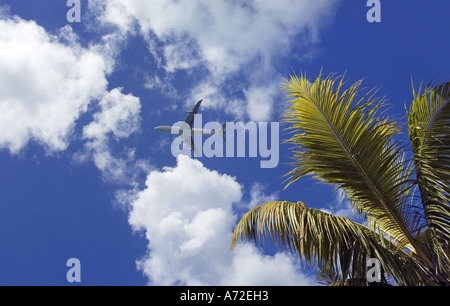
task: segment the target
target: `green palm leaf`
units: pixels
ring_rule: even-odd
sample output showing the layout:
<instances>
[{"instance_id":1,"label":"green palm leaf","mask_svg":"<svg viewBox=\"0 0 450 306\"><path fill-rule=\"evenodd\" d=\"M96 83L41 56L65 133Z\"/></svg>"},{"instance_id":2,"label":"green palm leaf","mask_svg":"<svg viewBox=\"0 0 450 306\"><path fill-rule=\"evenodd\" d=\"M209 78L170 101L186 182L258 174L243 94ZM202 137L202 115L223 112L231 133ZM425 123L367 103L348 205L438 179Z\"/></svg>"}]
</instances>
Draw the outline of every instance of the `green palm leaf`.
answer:
<instances>
[{"instance_id":1,"label":"green palm leaf","mask_svg":"<svg viewBox=\"0 0 450 306\"><path fill-rule=\"evenodd\" d=\"M306 175L311 175L325 183L331 184L342 190L351 203L365 219L365 226L315 209L307 208L301 203L276 202L259 205L247 213L241 220L235 230L232 243L232 250L238 241L253 240L264 240L268 234L273 242L288 248L310 263L317 264L322 270L332 273L324 277L325 281L343 285L368 283L364 280L366 259L375 257L379 259L385 272L398 284L416 285L421 284L450 285L450 156L449 152L450 136L450 82L425 90L425 94L415 94L411 110L407 113L410 140L412 147L413 158L409 160L408 150L393 138L398 135L399 129L393 121L383 115L385 107L380 99L375 99L373 90L364 95L360 94L361 80L344 89L344 78L327 77L322 79L321 75L312 83L303 74L300 78L293 76L282 85L289 97L290 108L284 113L284 121L290 124L288 130L292 135L286 142L293 144L293 170L288 173L289 185ZM335 279L338 274L342 279Z\"/></svg>"},{"instance_id":2,"label":"green palm leaf","mask_svg":"<svg viewBox=\"0 0 450 306\"><path fill-rule=\"evenodd\" d=\"M405 193L408 188L407 182L409 172L404 160L404 151L392 138L400 131L394 122L382 116L384 106L379 99L374 99L372 92L359 98L361 81L353 84L346 90L342 90L344 83L343 78L338 79L329 77L322 80L320 75L312 84L304 75L300 79L295 76L283 85L290 99L291 106L284 116L286 122L291 124L289 129L293 135L288 141L296 146L294 153L294 168L290 173L291 183L308 174L343 189L354 205L361 213L376 217L377 226L389 233L400 243L408 245L416 252L417 244L412 235L415 230L411 221L411 211Z\"/></svg>"},{"instance_id":3,"label":"green palm leaf","mask_svg":"<svg viewBox=\"0 0 450 306\"><path fill-rule=\"evenodd\" d=\"M417 185L419 190L425 221L428 228L426 234L421 235L423 241L434 251L429 255L437 261L439 269L448 271L449 258L450 226L450 128L450 81L433 88L427 88L423 94L414 92L414 99L411 107L407 114L410 140L413 151Z\"/></svg>"},{"instance_id":4,"label":"green palm leaf","mask_svg":"<svg viewBox=\"0 0 450 306\"><path fill-rule=\"evenodd\" d=\"M424 94L414 94L414 99L410 110L408 114L409 135L413 150L417 181L420 191L427 221L429 226L437 229L450 239L450 210L449 206L450 202L450 81L431 89L426 89Z\"/></svg>"},{"instance_id":5,"label":"green palm leaf","mask_svg":"<svg viewBox=\"0 0 450 306\"><path fill-rule=\"evenodd\" d=\"M252 209L241 219L234 232L231 249L233 249L238 241L244 241L248 239L264 241L268 233L273 242L290 249L298 254L301 258L322 268L335 271L340 270L344 279L366 279L366 265L367 259L374 257L379 259L385 270L400 284L427 284L431 283L420 266L407 254L388 241L381 235L377 234L369 229L344 217L339 217L311 208L307 208L301 203L279 202L273 202L260 205Z\"/></svg>"}]
</instances>

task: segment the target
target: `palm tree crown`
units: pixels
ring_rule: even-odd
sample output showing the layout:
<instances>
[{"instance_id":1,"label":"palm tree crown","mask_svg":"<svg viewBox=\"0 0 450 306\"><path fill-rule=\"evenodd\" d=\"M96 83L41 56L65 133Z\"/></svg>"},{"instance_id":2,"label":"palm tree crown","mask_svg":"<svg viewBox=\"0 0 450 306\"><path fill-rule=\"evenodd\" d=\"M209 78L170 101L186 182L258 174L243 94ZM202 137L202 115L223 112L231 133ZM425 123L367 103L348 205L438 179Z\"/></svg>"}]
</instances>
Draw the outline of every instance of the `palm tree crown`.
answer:
<instances>
[{"instance_id":1,"label":"palm tree crown","mask_svg":"<svg viewBox=\"0 0 450 306\"><path fill-rule=\"evenodd\" d=\"M363 224L307 207L303 203L275 202L262 204L249 211L241 220L235 230L232 243L232 250L238 241L249 239L258 240L269 234L273 241L297 253L302 259L318 265L321 270L339 275L339 284L365 284L368 258L377 258L382 266L383 280L387 277L398 285L450 285L450 187L450 82L415 92L411 107L407 111L408 127L410 146L405 146L396 139L402 130L396 122L385 115L385 103L374 96L377 92L373 90L360 97L361 80L344 89L344 77L319 77L311 83L304 74L300 78L292 76L282 84L288 95L290 106L283 117L292 136L286 141L293 145L293 169L288 173L289 181L288 186L306 175L310 175L343 191L356 211L364 218Z\"/></svg>"}]
</instances>

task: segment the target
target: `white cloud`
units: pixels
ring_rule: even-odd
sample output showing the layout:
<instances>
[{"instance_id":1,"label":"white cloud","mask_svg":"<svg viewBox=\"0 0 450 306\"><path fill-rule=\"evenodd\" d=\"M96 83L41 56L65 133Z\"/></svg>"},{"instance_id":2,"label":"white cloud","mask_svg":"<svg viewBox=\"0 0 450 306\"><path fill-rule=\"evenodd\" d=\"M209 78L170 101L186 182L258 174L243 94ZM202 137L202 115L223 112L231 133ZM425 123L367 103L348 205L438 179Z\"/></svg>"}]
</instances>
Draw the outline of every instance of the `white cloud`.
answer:
<instances>
[{"instance_id":1,"label":"white cloud","mask_svg":"<svg viewBox=\"0 0 450 306\"><path fill-rule=\"evenodd\" d=\"M105 140L104 142L96 141L91 141L86 143L83 150L74 154L73 161L77 163L81 163L93 160L95 165L101 173L104 180L110 183L121 184L132 186L136 183L135 180L140 174L149 172L153 167L148 159L137 159L135 156L135 149L131 148L125 147L119 152L112 152L110 140Z\"/></svg>"},{"instance_id":2,"label":"white cloud","mask_svg":"<svg viewBox=\"0 0 450 306\"><path fill-rule=\"evenodd\" d=\"M341 217L345 217L357 221L361 221L356 211L342 189L336 189L333 195L334 199L326 208L322 208L321 210L327 213L335 215Z\"/></svg>"},{"instance_id":3,"label":"white cloud","mask_svg":"<svg viewBox=\"0 0 450 306\"><path fill-rule=\"evenodd\" d=\"M31 141L35 141L42 145L48 153L64 151L73 139L80 138L85 141L83 150L73 155L75 161L80 162L93 160L105 179L112 182L126 182L131 185L138 174L150 171L151 167L148 160L139 160L135 158L135 150L128 147L113 151L111 144L128 137L139 129L141 104L139 99L131 94L125 95L120 87L107 92L107 75L113 71L115 60L126 36L123 32L104 36L101 43L84 47L80 45L79 38L68 24L56 31L57 35L50 34L34 21L26 21L17 16L10 16L7 9L0 6L0 149L5 148L16 154ZM99 101L100 111L93 115L93 121L83 128L83 135L74 135L75 127L80 116L87 112L92 101Z\"/></svg>"},{"instance_id":4,"label":"white cloud","mask_svg":"<svg viewBox=\"0 0 450 306\"><path fill-rule=\"evenodd\" d=\"M248 90L244 91L246 97L247 103L247 111L252 121L261 122L265 122L269 120L272 113L273 104L274 104L273 100L277 93L276 87L273 85L269 85L264 87L253 87Z\"/></svg>"},{"instance_id":5,"label":"white cloud","mask_svg":"<svg viewBox=\"0 0 450 306\"><path fill-rule=\"evenodd\" d=\"M285 54L289 52L291 40L301 32L307 30L311 33L307 37L314 40L317 35L317 29L323 22L322 18L328 18L329 11L333 9L336 1L330 0L313 1L303 0L266 1L262 0L248 1L227 1L223 0L213 1L202 0L178 1L157 0L153 1L135 0L116 0L111 6L122 5L129 14L137 19L144 32L151 31L167 43L167 50L185 50L181 55L170 52L166 59L169 65L183 69L189 66L192 59L201 59L205 61L209 69L216 74L222 74L239 70L241 66L258 57L269 61L272 56ZM196 45L200 52L194 52L190 55L185 52ZM186 47L186 41L192 45Z\"/></svg>"},{"instance_id":6,"label":"white cloud","mask_svg":"<svg viewBox=\"0 0 450 306\"><path fill-rule=\"evenodd\" d=\"M301 286L311 286L315 284L314 279L305 276L299 269L299 262L292 257L284 253L277 253L273 256L262 255L255 247L248 245L244 245L237 249L236 253L233 257L231 265L224 273L221 285L238 286L278 286L282 285Z\"/></svg>"},{"instance_id":7,"label":"white cloud","mask_svg":"<svg viewBox=\"0 0 450 306\"><path fill-rule=\"evenodd\" d=\"M151 285L260 285L264 284L281 285L311 284L310 280L299 271L297 260L283 253L272 256L263 255L252 245L239 246L232 254L229 250L232 234L237 217L233 212L233 205L242 199L242 188L235 178L207 169L199 161L180 155L177 160L177 166L173 168L165 167L162 172L154 171L149 174L146 183L147 188L138 193L131 205L129 222L135 231L143 231L148 241L148 254L138 261L138 266L149 279Z\"/></svg>"},{"instance_id":8,"label":"white cloud","mask_svg":"<svg viewBox=\"0 0 450 306\"><path fill-rule=\"evenodd\" d=\"M234 114L238 110L227 107L227 102L239 100L239 98L225 95L222 89L229 88L229 80L239 75L244 80L232 90L246 92L240 99L248 98L245 102L248 106L240 109L248 114L252 120L267 120L272 115L274 94L272 86L278 86L280 79L274 62L286 58L294 47L298 56L303 48L318 40L318 32L322 26L329 23L340 0L283 0L277 1L255 0L251 1L237 0L193 0L187 1L165 0L112 0L107 2L99 18L105 24L116 25L121 32L135 30L135 22L139 25L141 33L145 38L158 66L165 69L166 73L171 74L179 70L190 71L199 67L206 68L207 74L193 86L191 101L197 97L202 88L213 87L219 88L208 106L218 106ZM261 90L266 97L256 100L257 90ZM90 0L92 4L100 0Z\"/></svg>"},{"instance_id":9,"label":"white cloud","mask_svg":"<svg viewBox=\"0 0 450 306\"><path fill-rule=\"evenodd\" d=\"M60 151L65 149L68 145L73 128L81 113L85 112L90 101L101 97L106 89L107 81L105 77L106 64L102 56L91 49L82 47L74 41L75 37L68 26L60 33L66 41L70 39L70 46L61 43L58 37L51 35L33 21L25 21L18 17L10 17L3 15L0 23L0 99L0 147L9 149L13 153L20 151L31 139L43 144L48 151Z\"/></svg>"},{"instance_id":10,"label":"white cloud","mask_svg":"<svg viewBox=\"0 0 450 306\"><path fill-rule=\"evenodd\" d=\"M178 92L176 88L171 83L171 77L167 76L163 79L155 73L154 75L147 74L145 77L145 82L144 87L151 90L158 89L164 94L168 97L173 98L177 97ZM176 107L176 105L172 105L172 107Z\"/></svg>"},{"instance_id":11,"label":"white cloud","mask_svg":"<svg viewBox=\"0 0 450 306\"><path fill-rule=\"evenodd\" d=\"M113 182L126 182L133 184L135 177L142 171L149 171L151 167L147 160L135 160L135 150L130 148L125 148L121 157L114 156L111 151L110 144L113 141L118 142L122 139L128 137L139 129L141 120L140 115L141 108L140 99L130 94L124 95L121 88L116 88L105 94L99 102L100 110L93 115L93 121L84 127L83 132L83 139L87 140L84 151L75 156L78 161L82 161L91 158L106 180Z\"/></svg>"},{"instance_id":12,"label":"white cloud","mask_svg":"<svg viewBox=\"0 0 450 306\"><path fill-rule=\"evenodd\" d=\"M130 94L124 95L121 88L116 88L106 94L101 100L99 104L101 108L100 112L94 114L94 121L88 125L84 127L83 133L83 137L87 139L95 139L99 140L103 139L111 133L117 138L125 138L134 132L139 128L141 104L138 98Z\"/></svg>"},{"instance_id":13,"label":"white cloud","mask_svg":"<svg viewBox=\"0 0 450 306\"><path fill-rule=\"evenodd\" d=\"M258 205L265 203L273 202L279 200L279 196L278 193L271 194L269 195L264 193L264 186L259 183L254 183L256 184L253 184L250 190L250 201L247 206L246 208L249 209L253 208Z\"/></svg>"}]
</instances>

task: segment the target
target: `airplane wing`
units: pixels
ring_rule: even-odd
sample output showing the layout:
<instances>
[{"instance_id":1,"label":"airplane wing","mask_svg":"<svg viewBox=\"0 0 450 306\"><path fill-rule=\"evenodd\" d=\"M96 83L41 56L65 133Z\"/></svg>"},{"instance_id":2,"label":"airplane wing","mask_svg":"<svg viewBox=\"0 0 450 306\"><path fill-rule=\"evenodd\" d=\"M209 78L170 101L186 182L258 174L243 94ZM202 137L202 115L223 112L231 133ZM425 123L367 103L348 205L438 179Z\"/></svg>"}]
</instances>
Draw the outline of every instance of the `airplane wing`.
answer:
<instances>
[{"instance_id":1,"label":"airplane wing","mask_svg":"<svg viewBox=\"0 0 450 306\"><path fill-rule=\"evenodd\" d=\"M203 100L199 100L195 106L192 111L188 111L189 114L185 121L187 123L188 123L191 128L193 127L194 119L196 114L197 114L201 104Z\"/></svg>"}]
</instances>

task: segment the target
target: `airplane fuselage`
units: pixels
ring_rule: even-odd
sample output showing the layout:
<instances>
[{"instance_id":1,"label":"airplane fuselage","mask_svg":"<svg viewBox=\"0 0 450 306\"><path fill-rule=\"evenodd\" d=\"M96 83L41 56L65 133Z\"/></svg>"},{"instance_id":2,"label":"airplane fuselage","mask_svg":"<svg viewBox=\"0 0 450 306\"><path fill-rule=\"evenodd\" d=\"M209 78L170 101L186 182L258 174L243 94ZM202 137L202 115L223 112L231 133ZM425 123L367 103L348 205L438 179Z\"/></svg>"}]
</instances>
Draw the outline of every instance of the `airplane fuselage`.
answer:
<instances>
[{"instance_id":1,"label":"airplane fuselage","mask_svg":"<svg viewBox=\"0 0 450 306\"><path fill-rule=\"evenodd\" d=\"M218 134L225 140L224 136L226 124L224 124L221 128L217 130L198 128L193 128L194 124L194 121L200 107L202 100L199 100L195 106L192 111L187 111L188 115L184 122L177 122L182 124L181 126L177 126L177 123L172 126L161 126L155 127L155 130L162 132L174 134L179 134L181 137L183 142L189 146L192 151L198 152L194 142L194 136L198 135L203 136L209 135L210 136Z\"/></svg>"},{"instance_id":2,"label":"airplane fuselage","mask_svg":"<svg viewBox=\"0 0 450 306\"><path fill-rule=\"evenodd\" d=\"M159 126L154 129L161 132L162 132L174 134L182 134L184 129L182 127L164 126ZM192 128L191 127L190 132L192 136L197 135L212 135L216 134L217 130L205 129L196 128Z\"/></svg>"}]
</instances>

